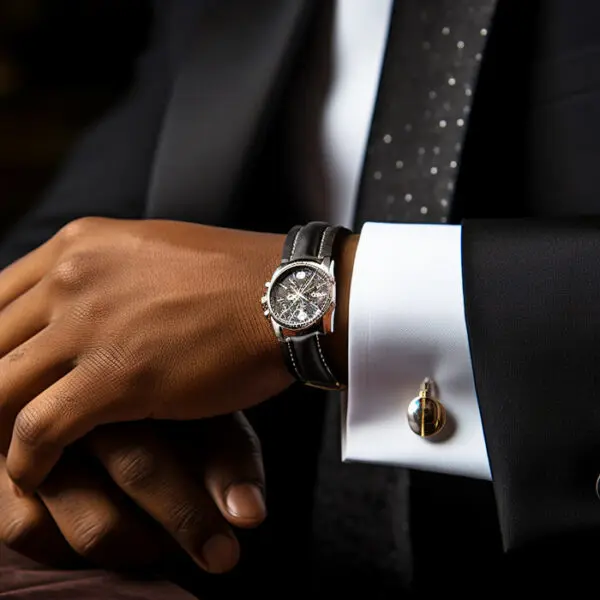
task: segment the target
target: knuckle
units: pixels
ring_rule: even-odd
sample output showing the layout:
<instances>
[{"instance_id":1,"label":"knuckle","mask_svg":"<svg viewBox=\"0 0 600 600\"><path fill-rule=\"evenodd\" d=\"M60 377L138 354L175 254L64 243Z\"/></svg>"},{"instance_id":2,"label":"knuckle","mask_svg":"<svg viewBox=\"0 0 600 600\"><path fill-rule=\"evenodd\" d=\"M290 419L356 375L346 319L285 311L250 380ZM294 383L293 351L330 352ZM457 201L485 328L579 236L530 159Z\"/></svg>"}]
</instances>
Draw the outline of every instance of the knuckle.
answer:
<instances>
[{"instance_id":1,"label":"knuckle","mask_svg":"<svg viewBox=\"0 0 600 600\"><path fill-rule=\"evenodd\" d=\"M97 219L93 217L83 217L78 219L77 219L70 222L61 228L58 234L63 241L68 242L78 240L89 234L90 230L97 225Z\"/></svg>"},{"instance_id":2,"label":"knuckle","mask_svg":"<svg viewBox=\"0 0 600 600\"><path fill-rule=\"evenodd\" d=\"M133 362L127 351L115 344L97 346L89 354L87 358L88 366L92 373L104 373L109 372L113 374L113 381L120 381L128 377L133 369L132 364Z\"/></svg>"},{"instance_id":3,"label":"knuckle","mask_svg":"<svg viewBox=\"0 0 600 600\"><path fill-rule=\"evenodd\" d=\"M158 473L158 461L156 456L150 451L141 447L137 447L128 449L116 457L114 468L116 481L122 488L129 489L145 489L156 480Z\"/></svg>"},{"instance_id":4,"label":"knuckle","mask_svg":"<svg viewBox=\"0 0 600 600\"><path fill-rule=\"evenodd\" d=\"M26 407L20 412L15 420L13 431L13 435L23 444L31 447L38 446L45 433L45 428L36 412Z\"/></svg>"},{"instance_id":5,"label":"knuckle","mask_svg":"<svg viewBox=\"0 0 600 600\"><path fill-rule=\"evenodd\" d=\"M62 289L73 290L79 289L87 282L94 271L94 258L91 253L79 251L75 253L70 254L59 261L50 274L50 279L52 284Z\"/></svg>"},{"instance_id":6,"label":"knuckle","mask_svg":"<svg viewBox=\"0 0 600 600\"><path fill-rule=\"evenodd\" d=\"M127 346L119 343L107 343L89 349L86 355L85 366L91 376L96 377L100 372L105 378L105 382L117 390L135 390L138 396L143 392L150 393L156 390L158 376L148 364L144 357L131 351Z\"/></svg>"},{"instance_id":7,"label":"knuckle","mask_svg":"<svg viewBox=\"0 0 600 600\"><path fill-rule=\"evenodd\" d=\"M188 537L206 537L211 523L208 518L207 511L200 506L187 502L181 502L172 507L169 514L169 518L170 528L176 536L185 538Z\"/></svg>"},{"instance_id":8,"label":"knuckle","mask_svg":"<svg viewBox=\"0 0 600 600\"><path fill-rule=\"evenodd\" d=\"M9 519L3 528L2 535L2 541L8 547L14 550L22 550L35 538L37 538L37 531L40 525L39 519L36 519L30 515L20 515Z\"/></svg>"},{"instance_id":9,"label":"knuckle","mask_svg":"<svg viewBox=\"0 0 600 600\"><path fill-rule=\"evenodd\" d=\"M118 520L108 515L101 516L94 514L81 519L74 528L70 544L77 554L87 558L93 557L106 551L106 550L115 539L119 529Z\"/></svg>"},{"instance_id":10,"label":"knuckle","mask_svg":"<svg viewBox=\"0 0 600 600\"><path fill-rule=\"evenodd\" d=\"M104 305L101 300L93 299L84 299L86 300L74 302L72 306L69 307L69 314L65 322L68 326L72 326L76 332L83 325L96 322L105 315L105 310Z\"/></svg>"}]
</instances>

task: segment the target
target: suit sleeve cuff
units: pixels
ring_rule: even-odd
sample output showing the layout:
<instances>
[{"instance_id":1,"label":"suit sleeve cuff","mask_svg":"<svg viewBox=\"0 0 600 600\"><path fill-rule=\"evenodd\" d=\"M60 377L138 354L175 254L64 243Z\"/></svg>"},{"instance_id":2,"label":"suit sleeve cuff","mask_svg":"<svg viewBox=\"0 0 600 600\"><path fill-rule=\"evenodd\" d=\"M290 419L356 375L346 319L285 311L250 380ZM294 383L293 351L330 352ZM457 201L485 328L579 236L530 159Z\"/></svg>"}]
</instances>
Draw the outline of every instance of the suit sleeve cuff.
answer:
<instances>
[{"instance_id":1,"label":"suit sleeve cuff","mask_svg":"<svg viewBox=\"0 0 600 600\"><path fill-rule=\"evenodd\" d=\"M475 391L464 311L461 258L461 226L369 223L363 228L356 256L351 288L349 330L349 389L343 413L343 460L385 464L485 479L491 478L482 425ZM433 377L448 415L448 423L444 431L433 441L420 438L408 426L407 409L425 377Z\"/></svg>"}]
</instances>

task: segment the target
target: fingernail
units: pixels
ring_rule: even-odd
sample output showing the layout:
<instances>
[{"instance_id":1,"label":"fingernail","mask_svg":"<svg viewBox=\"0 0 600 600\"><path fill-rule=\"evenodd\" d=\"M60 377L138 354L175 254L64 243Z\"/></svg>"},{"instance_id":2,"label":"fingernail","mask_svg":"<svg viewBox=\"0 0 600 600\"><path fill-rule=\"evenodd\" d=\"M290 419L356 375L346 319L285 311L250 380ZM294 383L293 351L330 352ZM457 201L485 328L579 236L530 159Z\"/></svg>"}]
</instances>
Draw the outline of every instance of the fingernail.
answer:
<instances>
[{"instance_id":1,"label":"fingernail","mask_svg":"<svg viewBox=\"0 0 600 600\"><path fill-rule=\"evenodd\" d=\"M252 520L261 520L265 517L266 509L263 495L258 486L248 483L246 484L233 485L228 492L226 498L227 509L232 516L243 519Z\"/></svg>"},{"instance_id":2,"label":"fingernail","mask_svg":"<svg viewBox=\"0 0 600 600\"><path fill-rule=\"evenodd\" d=\"M235 567L239 559L239 543L233 538L224 534L216 534L205 543L202 551L203 561L208 572L216 574L223 573L228 571Z\"/></svg>"}]
</instances>

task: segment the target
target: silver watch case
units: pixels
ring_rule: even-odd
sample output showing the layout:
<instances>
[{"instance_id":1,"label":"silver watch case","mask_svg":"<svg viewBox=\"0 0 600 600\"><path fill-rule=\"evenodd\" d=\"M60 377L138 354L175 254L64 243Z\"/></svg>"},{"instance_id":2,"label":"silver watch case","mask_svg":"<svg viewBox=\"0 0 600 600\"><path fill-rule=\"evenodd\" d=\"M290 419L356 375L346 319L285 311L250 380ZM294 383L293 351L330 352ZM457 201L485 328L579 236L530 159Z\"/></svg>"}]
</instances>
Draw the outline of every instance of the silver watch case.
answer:
<instances>
[{"instance_id":1,"label":"silver watch case","mask_svg":"<svg viewBox=\"0 0 600 600\"><path fill-rule=\"evenodd\" d=\"M336 282L334 274L335 261L326 259L321 262L303 260L293 261L279 266L275 271L270 281L265 283L266 290L261 302L265 318L270 320L276 336L282 342L291 337L299 337L318 333L326 335L333 333L334 329L334 320L336 304ZM270 289L275 282L289 271L302 266L320 271L330 280L329 296L325 312L317 317L312 321L304 324L297 328L292 328L279 322L273 314L270 299Z\"/></svg>"}]
</instances>

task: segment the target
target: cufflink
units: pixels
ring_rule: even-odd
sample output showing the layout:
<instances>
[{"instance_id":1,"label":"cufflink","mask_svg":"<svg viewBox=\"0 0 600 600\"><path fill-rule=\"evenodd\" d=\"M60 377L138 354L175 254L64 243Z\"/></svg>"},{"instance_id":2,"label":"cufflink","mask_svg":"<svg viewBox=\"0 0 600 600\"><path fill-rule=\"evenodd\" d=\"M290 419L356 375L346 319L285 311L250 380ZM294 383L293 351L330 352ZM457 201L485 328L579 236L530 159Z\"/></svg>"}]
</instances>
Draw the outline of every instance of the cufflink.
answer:
<instances>
[{"instance_id":1,"label":"cufflink","mask_svg":"<svg viewBox=\"0 0 600 600\"><path fill-rule=\"evenodd\" d=\"M600 475L596 478L595 489L596 496L600 499Z\"/></svg>"},{"instance_id":2,"label":"cufflink","mask_svg":"<svg viewBox=\"0 0 600 600\"><path fill-rule=\"evenodd\" d=\"M413 432L423 438L435 436L441 432L446 424L447 417L445 408L441 402L436 398L436 386L432 379L426 378L421 384L418 396L411 401L408 407L408 422L409 426Z\"/></svg>"}]
</instances>

